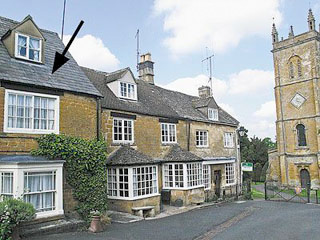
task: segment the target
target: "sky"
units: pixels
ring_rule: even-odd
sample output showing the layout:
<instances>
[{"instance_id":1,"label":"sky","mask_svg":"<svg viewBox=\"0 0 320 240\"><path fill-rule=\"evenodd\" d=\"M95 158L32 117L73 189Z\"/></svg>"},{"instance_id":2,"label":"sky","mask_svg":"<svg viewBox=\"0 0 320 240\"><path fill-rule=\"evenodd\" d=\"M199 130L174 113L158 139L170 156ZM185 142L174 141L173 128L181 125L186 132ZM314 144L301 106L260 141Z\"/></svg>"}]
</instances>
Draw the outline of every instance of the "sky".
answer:
<instances>
[{"instance_id":1,"label":"sky","mask_svg":"<svg viewBox=\"0 0 320 240\"><path fill-rule=\"evenodd\" d=\"M151 52L154 63L155 83L163 87L193 95L198 95L198 87L208 84L208 63L201 60L213 54L213 94L219 105L240 121L241 125L248 129L250 136L267 137L275 140L275 128L274 79L272 53L271 32L272 22L276 24L280 37L287 38L290 26L293 25L295 34L306 32L308 28L307 21L308 8L312 8L316 20L320 20L320 0L165 0L141 0L137 1L127 0L67 0L64 34L64 42L68 41L81 19L85 22L76 39L70 49L72 55L80 65L108 72L122 68L130 67L136 76L136 40L135 36L138 28L140 33L140 53ZM1 0L0 15L9 18L20 21L30 13L38 27L61 33L63 0L30 0L21 7L23 0L13 0L7 1Z\"/></svg>"}]
</instances>

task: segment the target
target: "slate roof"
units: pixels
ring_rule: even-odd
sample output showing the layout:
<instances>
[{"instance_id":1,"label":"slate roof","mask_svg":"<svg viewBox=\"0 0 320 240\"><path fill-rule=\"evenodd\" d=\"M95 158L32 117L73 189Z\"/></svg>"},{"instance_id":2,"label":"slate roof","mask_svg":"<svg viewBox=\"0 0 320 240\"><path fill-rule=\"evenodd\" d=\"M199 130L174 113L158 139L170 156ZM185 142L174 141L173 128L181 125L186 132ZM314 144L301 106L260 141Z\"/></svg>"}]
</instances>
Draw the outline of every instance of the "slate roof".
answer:
<instances>
[{"instance_id":1,"label":"slate roof","mask_svg":"<svg viewBox=\"0 0 320 240\"><path fill-rule=\"evenodd\" d=\"M107 161L106 165L113 166L120 166L133 165L146 164L150 164L159 163L159 161L155 160L148 156L134 149L127 145L123 145L112 153L111 153L107 159Z\"/></svg>"},{"instance_id":2,"label":"slate roof","mask_svg":"<svg viewBox=\"0 0 320 240\"><path fill-rule=\"evenodd\" d=\"M107 109L123 111L160 117L179 119L186 119L205 122L212 122L237 126L239 122L215 103L214 98L204 99L197 97L184 94L179 92L168 90L156 85L150 84L142 80L136 79L138 96L138 101L129 101L120 99L111 91L107 85L108 82L116 80L117 77L122 76L131 69L127 68L111 73L108 73L82 67L82 69L95 86L101 93L104 97L102 100L102 107ZM209 103L217 106L219 113L219 121L212 121L208 120L207 116L197 109L195 103L197 107L204 106L208 106Z\"/></svg>"},{"instance_id":3,"label":"slate roof","mask_svg":"<svg viewBox=\"0 0 320 240\"><path fill-rule=\"evenodd\" d=\"M129 71L131 70L128 68L124 68L108 74L106 74L105 82L109 83L113 81L117 80L121 78Z\"/></svg>"},{"instance_id":4,"label":"slate roof","mask_svg":"<svg viewBox=\"0 0 320 240\"><path fill-rule=\"evenodd\" d=\"M203 161L203 159L192 153L186 150L182 149L179 145L175 144L176 145L173 145L169 151L165 156L163 159L163 162L190 162L199 161Z\"/></svg>"},{"instance_id":5,"label":"slate roof","mask_svg":"<svg viewBox=\"0 0 320 240\"><path fill-rule=\"evenodd\" d=\"M26 61L16 59L11 57L8 52L2 41L0 41L0 81L2 80L10 82L30 85L35 86L69 91L78 93L82 93L97 96L102 96L93 85L83 72L76 62L72 57L70 53L65 54L70 60L57 71L53 74L51 74L55 53L57 51L62 53L65 47L57 33L42 29L40 30L46 40L45 45L45 49L44 64L31 63ZM0 17L0 37L4 36L9 31L15 28L20 22L2 17Z\"/></svg>"},{"instance_id":6,"label":"slate roof","mask_svg":"<svg viewBox=\"0 0 320 240\"><path fill-rule=\"evenodd\" d=\"M169 118L179 118L178 114L164 102L160 101L161 98L158 91L153 90L153 86L147 83L142 81L136 80L137 85L138 101L133 101L121 100L111 91L107 85L106 79L110 76L121 75L119 74L109 73L93 70L88 68L82 67L82 69L95 86L101 93L105 97L101 101L101 107L113 110L123 111L142 114L155 116ZM123 75L126 72L131 70L127 68L120 70Z\"/></svg>"},{"instance_id":7,"label":"slate roof","mask_svg":"<svg viewBox=\"0 0 320 240\"><path fill-rule=\"evenodd\" d=\"M208 107L210 104L210 107L219 108L217 103L216 102L214 98L209 97L207 98L201 98L195 99L193 100L193 104L195 108L199 108Z\"/></svg>"},{"instance_id":8,"label":"slate roof","mask_svg":"<svg viewBox=\"0 0 320 240\"><path fill-rule=\"evenodd\" d=\"M62 163L66 161L62 160L51 160L45 157L41 156L23 155L0 155L0 165L1 163L10 164L16 164L23 163L27 164L36 163Z\"/></svg>"}]
</instances>

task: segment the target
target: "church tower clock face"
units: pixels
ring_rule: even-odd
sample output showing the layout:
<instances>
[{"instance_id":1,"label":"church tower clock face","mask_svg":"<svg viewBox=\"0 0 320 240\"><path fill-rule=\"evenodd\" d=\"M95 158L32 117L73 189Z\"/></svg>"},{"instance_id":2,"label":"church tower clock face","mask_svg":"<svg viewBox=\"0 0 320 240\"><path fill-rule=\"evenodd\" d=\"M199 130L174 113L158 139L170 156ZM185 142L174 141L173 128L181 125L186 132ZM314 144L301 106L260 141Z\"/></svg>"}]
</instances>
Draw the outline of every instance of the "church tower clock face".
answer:
<instances>
[{"instance_id":1,"label":"church tower clock face","mask_svg":"<svg viewBox=\"0 0 320 240\"><path fill-rule=\"evenodd\" d=\"M300 94L298 93L297 92L293 98L292 97L291 104L297 108L300 108L306 100L307 99Z\"/></svg>"}]
</instances>

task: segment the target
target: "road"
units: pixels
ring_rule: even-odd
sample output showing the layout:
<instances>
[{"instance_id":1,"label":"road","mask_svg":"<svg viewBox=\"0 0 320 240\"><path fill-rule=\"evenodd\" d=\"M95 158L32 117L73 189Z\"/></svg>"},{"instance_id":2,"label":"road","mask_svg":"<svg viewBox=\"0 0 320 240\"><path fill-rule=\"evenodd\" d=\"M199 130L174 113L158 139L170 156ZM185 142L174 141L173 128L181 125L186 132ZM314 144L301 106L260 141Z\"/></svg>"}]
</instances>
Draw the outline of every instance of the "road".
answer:
<instances>
[{"instance_id":1,"label":"road","mask_svg":"<svg viewBox=\"0 0 320 240\"><path fill-rule=\"evenodd\" d=\"M54 240L62 239L69 240L96 240L100 239L117 240L170 240L180 239L187 240L195 239L200 240L219 239L224 240L237 239L256 240L273 239L320 239L320 230L319 226L320 212L320 205L266 201L249 201L242 203L228 203L218 206L213 206L195 210L161 219L149 220L126 224L111 224L105 232L96 234L86 232L74 233L69 233L35 237L27 240L43 240L47 239Z\"/></svg>"}]
</instances>

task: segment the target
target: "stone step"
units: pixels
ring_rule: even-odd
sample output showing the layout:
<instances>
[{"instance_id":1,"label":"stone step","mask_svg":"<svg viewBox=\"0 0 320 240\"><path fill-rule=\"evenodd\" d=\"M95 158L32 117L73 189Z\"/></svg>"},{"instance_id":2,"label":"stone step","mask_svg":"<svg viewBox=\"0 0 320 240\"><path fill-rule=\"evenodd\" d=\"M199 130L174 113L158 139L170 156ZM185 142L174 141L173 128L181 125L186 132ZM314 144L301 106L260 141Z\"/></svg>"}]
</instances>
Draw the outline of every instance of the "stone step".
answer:
<instances>
[{"instance_id":1,"label":"stone step","mask_svg":"<svg viewBox=\"0 0 320 240\"><path fill-rule=\"evenodd\" d=\"M32 237L30 236L53 234L55 233L70 232L76 231L82 228L86 225L84 221L79 219L67 219L63 218L63 219L56 220L45 222L37 222L33 224L31 223L26 224L20 227L19 230L20 236L23 238Z\"/></svg>"}]
</instances>

